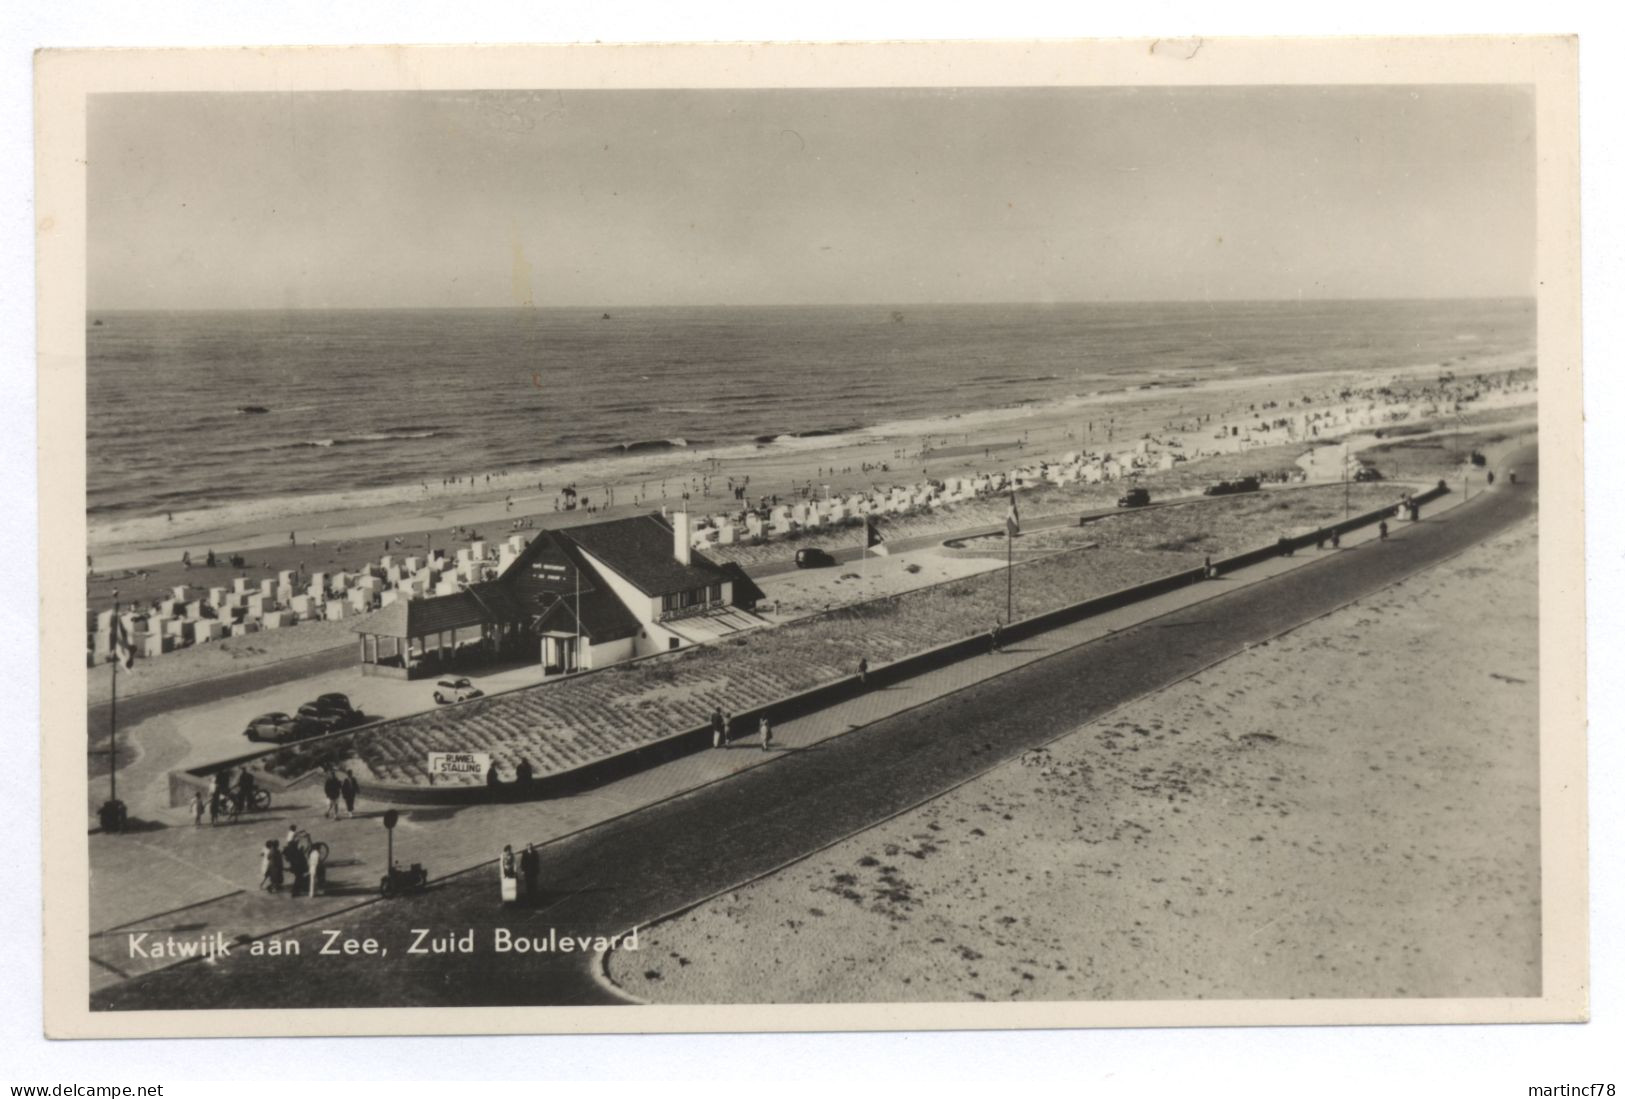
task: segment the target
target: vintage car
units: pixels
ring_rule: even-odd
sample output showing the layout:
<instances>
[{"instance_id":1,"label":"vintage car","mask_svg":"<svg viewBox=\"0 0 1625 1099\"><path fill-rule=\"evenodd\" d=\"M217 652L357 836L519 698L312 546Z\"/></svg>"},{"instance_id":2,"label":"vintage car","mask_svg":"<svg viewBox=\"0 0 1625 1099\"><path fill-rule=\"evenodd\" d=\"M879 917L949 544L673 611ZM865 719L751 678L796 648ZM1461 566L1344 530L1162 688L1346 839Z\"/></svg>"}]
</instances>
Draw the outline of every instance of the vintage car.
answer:
<instances>
[{"instance_id":1,"label":"vintage car","mask_svg":"<svg viewBox=\"0 0 1625 1099\"><path fill-rule=\"evenodd\" d=\"M433 696L437 704L450 704L482 697L484 692L475 686L466 678L439 680Z\"/></svg>"},{"instance_id":2,"label":"vintage car","mask_svg":"<svg viewBox=\"0 0 1625 1099\"><path fill-rule=\"evenodd\" d=\"M829 567L836 564L834 557L825 550L815 547L805 547L797 550L795 561L797 568L808 568Z\"/></svg>"},{"instance_id":3,"label":"vintage car","mask_svg":"<svg viewBox=\"0 0 1625 1099\"><path fill-rule=\"evenodd\" d=\"M336 732L364 723L367 719L360 709L352 708L344 695L325 695L300 707L297 716L321 725L323 732Z\"/></svg>"},{"instance_id":4,"label":"vintage car","mask_svg":"<svg viewBox=\"0 0 1625 1099\"><path fill-rule=\"evenodd\" d=\"M1148 490L1144 488L1133 488L1119 498L1117 502L1117 507L1130 508L1146 506L1152 501Z\"/></svg>"},{"instance_id":5,"label":"vintage car","mask_svg":"<svg viewBox=\"0 0 1625 1099\"><path fill-rule=\"evenodd\" d=\"M1218 496L1259 491L1261 482L1255 477L1245 477L1235 481L1226 480L1204 488L1203 494L1209 496Z\"/></svg>"},{"instance_id":6,"label":"vintage car","mask_svg":"<svg viewBox=\"0 0 1625 1099\"><path fill-rule=\"evenodd\" d=\"M321 734L327 730L323 723L281 712L274 712L260 715L249 722L244 731L245 738L252 742L285 743Z\"/></svg>"}]
</instances>

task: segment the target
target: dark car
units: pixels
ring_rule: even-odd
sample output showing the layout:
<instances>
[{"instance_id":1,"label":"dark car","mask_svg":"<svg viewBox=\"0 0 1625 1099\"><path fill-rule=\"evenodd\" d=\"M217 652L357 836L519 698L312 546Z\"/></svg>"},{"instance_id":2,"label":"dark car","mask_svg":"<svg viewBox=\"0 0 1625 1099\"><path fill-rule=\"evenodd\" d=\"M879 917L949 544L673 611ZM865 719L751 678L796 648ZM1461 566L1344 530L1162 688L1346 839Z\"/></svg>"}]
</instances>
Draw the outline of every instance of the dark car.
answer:
<instances>
[{"instance_id":1,"label":"dark car","mask_svg":"<svg viewBox=\"0 0 1625 1099\"><path fill-rule=\"evenodd\" d=\"M342 706L324 702L320 699L300 707L297 717L316 723L321 726L323 732L332 732L350 728L363 723L367 720L364 714L358 709L351 708L347 701Z\"/></svg>"},{"instance_id":2,"label":"dark car","mask_svg":"<svg viewBox=\"0 0 1625 1099\"><path fill-rule=\"evenodd\" d=\"M1146 506L1152 501L1148 490L1144 488L1134 488L1120 497L1117 502L1118 507L1130 508Z\"/></svg>"},{"instance_id":3,"label":"dark car","mask_svg":"<svg viewBox=\"0 0 1625 1099\"><path fill-rule=\"evenodd\" d=\"M353 709L348 696L342 693L334 692L321 695L312 704L320 707L344 710L349 710Z\"/></svg>"},{"instance_id":4,"label":"dark car","mask_svg":"<svg viewBox=\"0 0 1625 1099\"><path fill-rule=\"evenodd\" d=\"M815 547L806 547L797 550L795 561L797 568L813 568L834 566L836 562L833 556L825 550Z\"/></svg>"},{"instance_id":5,"label":"dark car","mask_svg":"<svg viewBox=\"0 0 1625 1099\"><path fill-rule=\"evenodd\" d=\"M258 716L248 723L243 735L251 742L283 743L318 735L327 730L323 723L302 716L297 717L281 712L273 712Z\"/></svg>"},{"instance_id":6,"label":"dark car","mask_svg":"<svg viewBox=\"0 0 1625 1099\"><path fill-rule=\"evenodd\" d=\"M1355 473L1354 482L1374 482L1383 480L1383 475L1376 467L1363 466Z\"/></svg>"},{"instance_id":7,"label":"dark car","mask_svg":"<svg viewBox=\"0 0 1625 1099\"><path fill-rule=\"evenodd\" d=\"M1246 477L1235 481L1226 480L1204 488L1203 493L1208 496L1218 496L1259 491L1260 483L1257 477Z\"/></svg>"}]
</instances>

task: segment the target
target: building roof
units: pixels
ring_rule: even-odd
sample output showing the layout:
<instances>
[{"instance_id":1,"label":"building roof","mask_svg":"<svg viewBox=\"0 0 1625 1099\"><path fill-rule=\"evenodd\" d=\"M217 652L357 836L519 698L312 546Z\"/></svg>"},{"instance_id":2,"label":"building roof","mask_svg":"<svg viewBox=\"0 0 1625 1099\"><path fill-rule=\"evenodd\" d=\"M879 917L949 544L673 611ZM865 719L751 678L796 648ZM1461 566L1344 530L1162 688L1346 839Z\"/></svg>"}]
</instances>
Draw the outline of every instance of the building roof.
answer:
<instances>
[{"instance_id":1,"label":"building roof","mask_svg":"<svg viewBox=\"0 0 1625 1099\"><path fill-rule=\"evenodd\" d=\"M734 578L737 597L760 598L760 593L737 566L724 568L695 552L688 566L675 560L672 526L659 516L649 514L556 530L542 530L498 579L471 584L455 594L396 602L357 620L351 627L354 632L400 638L424 637L488 623L534 621L541 629L576 633L576 609L579 605L580 631L597 644L637 635L640 621L615 595L594 564L599 561L649 597L694 590Z\"/></svg>"},{"instance_id":2,"label":"building roof","mask_svg":"<svg viewBox=\"0 0 1625 1099\"><path fill-rule=\"evenodd\" d=\"M400 638L424 637L458 629L471 628L487 623L519 620L523 614L507 589L497 582L488 581L469 585L457 593L420 599L400 600L358 620L350 627L354 632Z\"/></svg>"},{"instance_id":3,"label":"building roof","mask_svg":"<svg viewBox=\"0 0 1625 1099\"><path fill-rule=\"evenodd\" d=\"M579 601L580 631L595 645L635 636L641 628L637 620L611 593L605 592L583 593ZM536 623L539 630L572 633L576 632L576 610L579 602L573 597L555 597Z\"/></svg>"},{"instance_id":4,"label":"building roof","mask_svg":"<svg viewBox=\"0 0 1625 1099\"><path fill-rule=\"evenodd\" d=\"M725 562L720 567L726 576L733 581L732 597L734 605L748 609L754 609L758 603L766 598L765 593L737 562Z\"/></svg>"},{"instance_id":5,"label":"building roof","mask_svg":"<svg viewBox=\"0 0 1625 1099\"><path fill-rule=\"evenodd\" d=\"M722 569L698 553L692 554L690 565L681 564L675 557L672 527L658 515L647 514L563 529L556 534L578 546L647 595L656 596L702 588L726 580L727 576Z\"/></svg>"},{"instance_id":6,"label":"building roof","mask_svg":"<svg viewBox=\"0 0 1625 1099\"><path fill-rule=\"evenodd\" d=\"M577 630L576 613L579 606L581 633L596 644L635 636L641 628L637 619L617 598L579 548L562 538L551 538L552 544L542 549L540 536L500 580L528 614L541 613L535 624L539 630L573 633ZM538 580L533 565L556 563L564 567L554 581Z\"/></svg>"}]
</instances>

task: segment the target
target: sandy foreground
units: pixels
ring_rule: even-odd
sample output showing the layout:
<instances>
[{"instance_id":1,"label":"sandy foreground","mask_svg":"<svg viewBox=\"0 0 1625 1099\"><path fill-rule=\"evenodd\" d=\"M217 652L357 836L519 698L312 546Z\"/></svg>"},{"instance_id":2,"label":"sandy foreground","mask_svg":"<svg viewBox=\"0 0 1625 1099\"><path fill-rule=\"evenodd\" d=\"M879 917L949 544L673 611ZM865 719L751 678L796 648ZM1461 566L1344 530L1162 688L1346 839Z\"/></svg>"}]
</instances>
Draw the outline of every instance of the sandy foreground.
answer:
<instances>
[{"instance_id":1,"label":"sandy foreground","mask_svg":"<svg viewBox=\"0 0 1625 1099\"><path fill-rule=\"evenodd\" d=\"M1111 714L904 815L642 934L642 950L610 956L609 975L632 995L669 1003L1537 996L1541 990L1538 762L1536 525L1531 521L1472 551ZM1495 628L1483 628L1486 603L1496 606Z\"/></svg>"}]
</instances>

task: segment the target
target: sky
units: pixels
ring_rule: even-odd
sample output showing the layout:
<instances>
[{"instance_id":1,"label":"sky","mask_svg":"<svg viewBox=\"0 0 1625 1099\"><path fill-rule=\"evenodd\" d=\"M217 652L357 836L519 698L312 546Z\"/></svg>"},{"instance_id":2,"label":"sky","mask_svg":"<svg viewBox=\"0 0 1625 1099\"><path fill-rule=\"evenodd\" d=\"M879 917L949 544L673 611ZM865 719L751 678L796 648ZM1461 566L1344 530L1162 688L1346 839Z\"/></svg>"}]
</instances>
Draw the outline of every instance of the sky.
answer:
<instances>
[{"instance_id":1,"label":"sky","mask_svg":"<svg viewBox=\"0 0 1625 1099\"><path fill-rule=\"evenodd\" d=\"M553 307L1525 296L1534 293L1534 129L1532 92L1515 86L1354 87L597 91L106 94L93 97L88 114L88 294L91 309Z\"/></svg>"}]
</instances>

